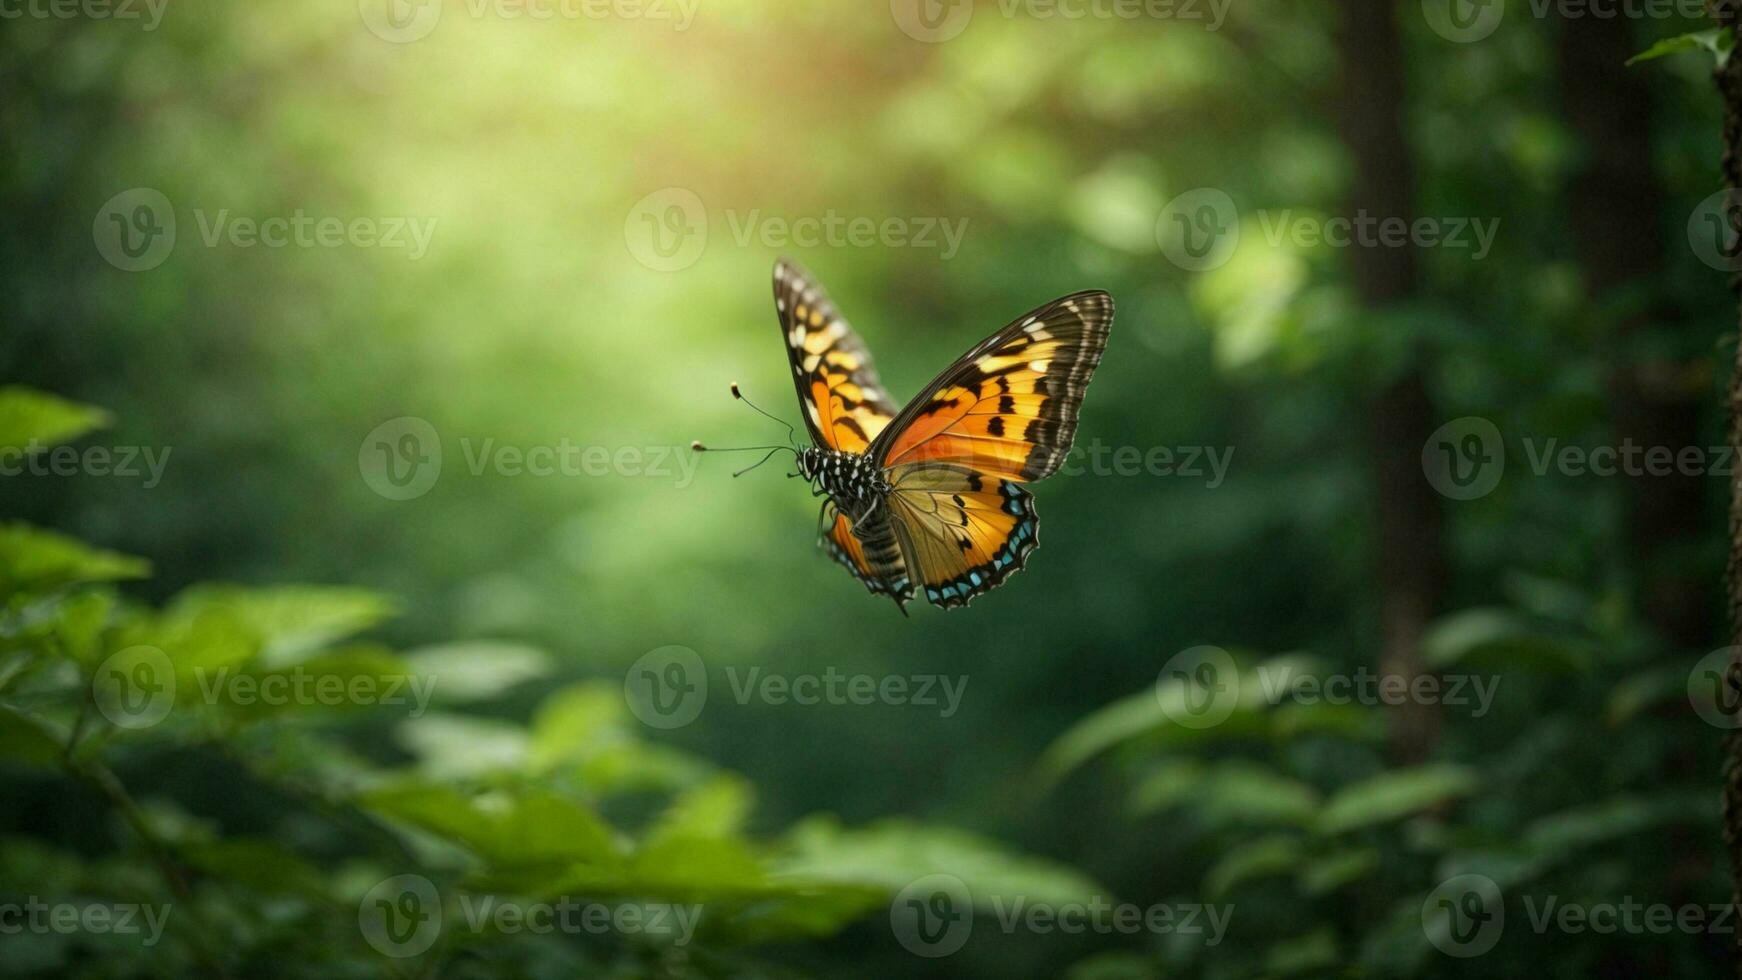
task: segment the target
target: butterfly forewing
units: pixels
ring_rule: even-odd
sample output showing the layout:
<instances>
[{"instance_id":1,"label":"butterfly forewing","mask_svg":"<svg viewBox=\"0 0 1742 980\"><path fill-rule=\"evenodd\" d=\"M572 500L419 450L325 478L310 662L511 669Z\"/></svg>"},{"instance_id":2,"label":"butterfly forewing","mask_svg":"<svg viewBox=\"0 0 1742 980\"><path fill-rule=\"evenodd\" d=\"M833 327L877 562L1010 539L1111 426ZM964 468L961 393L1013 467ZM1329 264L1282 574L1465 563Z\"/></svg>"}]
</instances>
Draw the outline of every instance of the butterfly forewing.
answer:
<instances>
[{"instance_id":1,"label":"butterfly forewing","mask_svg":"<svg viewBox=\"0 0 1742 980\"><path fill-rule=\"evenodd\" d=\"M815 279L789 259L777 262L774 275L774 298L807 428L817 445L849 452L863 452L895 415L896 407L880 380L869 352Z\"/></svg>"},{"instance_id":2,"label":"butterfly forewing","mask_svg":"<svg viewBox=\"0 0 1742 980\"><path fill-rule=\"evenodd\" d=\"M1070 449L1084 392L1104 350L1113 315L1113 300L1106 292L1088 291L1061 298L1022 316L956 361L902 411L873 444L869 453L887 467L929 462L956 465L1014 481L1030 482L1045 478L1059 467Z\"/></svg>"}]
</instances>

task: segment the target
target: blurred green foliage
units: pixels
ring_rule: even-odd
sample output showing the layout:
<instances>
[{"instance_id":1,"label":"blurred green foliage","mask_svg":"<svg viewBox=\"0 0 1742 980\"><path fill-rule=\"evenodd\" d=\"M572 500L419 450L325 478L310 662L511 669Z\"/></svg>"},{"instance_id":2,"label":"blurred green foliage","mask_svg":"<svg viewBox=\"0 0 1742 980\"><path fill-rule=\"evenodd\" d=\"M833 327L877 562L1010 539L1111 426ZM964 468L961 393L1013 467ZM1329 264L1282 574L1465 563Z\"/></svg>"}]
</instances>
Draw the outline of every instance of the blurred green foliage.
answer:
<instances>
[{"instance_id":1,"label":"blurred green foliage","mask_svg":"<svg viewBox=\"0 0 1742 980\"><path fill-rule=\"evenodd\" d=\"M1269 0L1229 5L1226 24L1000 16L984 3L959 38L927 45L903 35L888 10L705 0L694 22L479 17L453 2L427 38L385 42L351 8L174 1L154 31L118 20L14 19L0 33L1 364L0 449L74 440L169 450L162 481L34 474L0 479L0 752L0 892L175 903L163 943L146 950L117 936L6 935L0 971L22 974L617 975L719 974L1438 975L1717 970L1728 936L1506 933L1491 957L1446 958L1423 936L1422 901L1448 875L1480 872L1506 888L1578 901L1727 902L1712 787L1719 737L1687 704L1687 668L1708 649L1666 636L1642 611L1641 578L1672 566L1715 611L1724 560L1723 480L1708 477L1706 534L1643 551L1627 534L1628 481L1531 472L1518 457L1492 495L1446 506L1450 581L1425 651L1434 670L1500 678L1491 712L1446 711L1432 759L1404 765L1387 752L1388 706L1247 702L1210 730L1173 725L1158 672L1175 652L1206 642L1233 650L1245 691L1370 668L1379 654L1368 402L1392 377L1424 364L1440 417L1485 416L1510 437L1613 444L1616 367L1674 362L1701 396L1703 444L1718 446L1734 304L1684 242L1687 214L1716 187L1719 122L1705 59L1672 57L1634 68L1656 99L1654 160L1670 249L1660 276L1606 293L1589 289L1565 215L1573 175L1595 155L1562 118L1553 23L1516 10L1482 43L1450 44L1401 3L1419 212L1500 221L1491 255L1424 250L1422 291L1377 313L1352 294L1347 250L1271 239L1266 221L1340 214L1353 172L1336 123L1335 5ZM965 611L901 618L815 552L813 500L769 467L736 481L718 458L650 474L533 477L468 466L484 444L649 449L779 438L725 393L734 379L764 407L795 418L766 282L777 247L735 233L751 213L788 219L836 214L968 221L960 249L798 248L864 336L898 399L1007 318L1071 289L1108 288L1120 304L1112 341L1082 413L1082 445L1232 449L1229 477L1062 475L1036 489L1045 545L1027 570ZM960 875L977 895L1235 905L1227 939L985 931L943 960L916 959L890 935L891 895L934 871ZM717 702L685 728L656 733L625 715L621 681L638 656L675 643L722 669L969 677L960 712ZM189 704L139 732L106 723L91 686L109 656L140 647L164 651L190 698L204 672L436 679L431 712ZM614 903L700 902L698 940L496 936L461 927L460 897L573 895ZM219 214L433 220L429 250L242 247L204 237ZM450 926L432 952L396 962L370 947L356 920L371 886L405 872L434 882ZM1225 266L1195 274L1161 257L1154 218L1178 193L1220 187L1241 209L1241 247ZM175 251L149 272L123 272L93 248L92 219L114 195L143 186L165 194L179 221ZM643 265L624 233L639 200L667 186L693 191L710 218L706 251L677 272ZM445 466L426 495L387 500L358 471L368 433L402 415L434 426ZM1638 50L1701 25L1638 23ZM1677 311L1623 337L1618 323L1659 308Z\"/></svg>"},{"instance_id":2,"label":"blurred green foliage","mask_svg":"<svg viewBox=\"0 0 1742 980\"><path fill-rule=\"evenodd\" d=\"M580 682L545 693L528 726L446 712L427 714L402 692L432 691L460 650L440 649L405 655L349 639L388 617L391 603L357 589L194 587L158 611L119 597L106 583L143 574L144 563L17 523L3 530L7 579L0 747L12 767L87 787L127 821L116 852L92 863L46 840L7 837L8 903L108 902L163 907L168 928L137 943L104 944L105 934L23 929L8 915L7 970L175 975L213 973L371 976L432 970L697 975L761 970L741 952L745 946L834 934L851 921L882 911L907 881L946 869L989 893L1014 892L1061 902L1086 901L1099 886L1060 867L1011 855L968 834L897 822L856 830L817 818L766 841L747 836L752 790L746 781L684 752L645 743L616 683ZM195 752L300 811L272 834L240 832L162 799L135 800L109 761L161 758L165 752ZM694 908L694 933L671 924L593 947L521 931L520 920L482 919L473 911L503 895L523 909L580 895L621 908ZM413 872L434 891L435 948L356 926L379 886ZM471 649L443 697L464 702L549 678L548 659ZM77 433L64 420L72 406L16 387L0 395L0 419L29 421L0 430L0 438L49 443ZM398 767L368 757L369 726L394 725L364 708L415 706L395 727L414 758Z\"/></svg>"}]
</instances>

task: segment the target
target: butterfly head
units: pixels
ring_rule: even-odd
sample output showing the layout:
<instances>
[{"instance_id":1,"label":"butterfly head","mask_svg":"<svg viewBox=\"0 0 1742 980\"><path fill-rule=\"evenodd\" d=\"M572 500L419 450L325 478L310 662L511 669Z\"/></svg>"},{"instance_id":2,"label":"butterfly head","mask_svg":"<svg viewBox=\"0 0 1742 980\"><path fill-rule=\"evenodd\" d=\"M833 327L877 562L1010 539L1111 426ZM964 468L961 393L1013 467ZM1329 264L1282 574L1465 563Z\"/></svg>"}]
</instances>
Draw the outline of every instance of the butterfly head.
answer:
<instances>
[{"instance_id":1,"label":"butterfly head","mask_svg":"<svg viewBox=\"0 0 1742 980\"><path fill-rule=\"evenodd\" d=\"M798 474L812 484L818 492L826 493L847 509L857 512L860 506L867 504L892 489L880 468L865 455L812 446L800 450L797 457Z\"/></svg>"}]
</instances>

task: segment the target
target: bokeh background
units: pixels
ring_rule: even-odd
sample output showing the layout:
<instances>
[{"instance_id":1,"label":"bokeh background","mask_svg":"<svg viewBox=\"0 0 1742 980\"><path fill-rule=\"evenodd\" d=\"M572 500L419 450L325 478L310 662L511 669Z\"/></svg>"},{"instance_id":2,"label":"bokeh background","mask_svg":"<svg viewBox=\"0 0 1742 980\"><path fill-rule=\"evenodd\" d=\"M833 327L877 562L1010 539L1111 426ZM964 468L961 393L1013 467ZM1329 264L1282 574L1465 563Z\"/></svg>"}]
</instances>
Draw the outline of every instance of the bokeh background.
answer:
<instances>
[{"instance_id":1,"label":"bokeh background","mask_svg":"<svg viewBox=\"0 0 1742 980\"><path fill-rule=\"evenodd\" d=\"M7 894L174 903L161 944L73 932L0 936L0 973L92 975L892 975L1202 976L1717 973L1731 937L1709 928L1600 932L1530 924L1543 901L1709 907L1727 901L1714 788L1722 730L1702 719L1700 659L1722 645L1723 459L1707 455L1691 475L1602 476L1534 462L1546 447L1719 447L1734 320L1721 247L1695 234L1717 206L1720 109L1704 50L1622 67L1655 41L1708 26L1681 16L1570 17L1557 5L1240 0L1141 6L983 3L530 5L443 0L273 5L174 0L127 16L25 14L0 29L0 377L110 413L30 400L0 435L86 432L75 444L168 452L160 478L30 471L0 479L6 518L150 561L151 571L83 557L58 577L39 574L49 545L12 524L3 697L12 754L0 792L0 880ZM783 442L785 431L732 401L730 381L775 414L798 421L767 282L781 253L813 269L866 339L898 400L1012 316L1077 288L1112 291L1118 320L1083 410L1079 446L1223 455L1227 473L1090 465L1037 487L1043 546L1026 570L964 611L896 613L816 551L814 500L775 463L733 480L746 458L689 456L687 445ZM141 644L256 671L358 655L349 636L436 679L436 708L238 714L206 702L139 732L105 722L89 694L108 653ZM460 892L690 901L723 911L706 940L445 933L428 953L385 957L357 928L358 901L377 879L411 871ZM1227 936L1000 928L987 900L1233 905ZM730 694L749 671L967 678L959 710L895 703L802 706ZM1335 705L1252 694L1264 677L1354 678L1361 672L1475 678L1494 698ZM965 879L980 913L968 943L945 957L916 956L891 920L891 895L932 872ZM673 645L696 652L712 686L698 717L670 730L640 723L620 693L640 657ZM611 861L647 860L611 880L558 873L605 860L557 849L533 875L537 792L614 823ZM1502 892L1506 927L1480 956L1423 920L1436 886L1479 873ZM1182 650L1226 650L1242 696L1220 725L1181 725ZM1313 241L1309 231L1360 214L1426 220L1463 240L1363 246ZM273 247L222 230L297 215L397 227L401 248L349 234ZM543 477L472 461L481 453L571 445L632 461ZM453 822L524 805L531 816L492 844ZM408 491L386 473L434 452L440 471ZM45 642L83 595L87 641ZM833 217L838 236L791 240L789 222ZM1435 458L1483 467L1475 485L1435 469ZM691 831L669 855L647 843L677 822ZM779 890L807 874L842 891ZM854 218L898 233L847 236Z\"/></svg>"}]
</instances>

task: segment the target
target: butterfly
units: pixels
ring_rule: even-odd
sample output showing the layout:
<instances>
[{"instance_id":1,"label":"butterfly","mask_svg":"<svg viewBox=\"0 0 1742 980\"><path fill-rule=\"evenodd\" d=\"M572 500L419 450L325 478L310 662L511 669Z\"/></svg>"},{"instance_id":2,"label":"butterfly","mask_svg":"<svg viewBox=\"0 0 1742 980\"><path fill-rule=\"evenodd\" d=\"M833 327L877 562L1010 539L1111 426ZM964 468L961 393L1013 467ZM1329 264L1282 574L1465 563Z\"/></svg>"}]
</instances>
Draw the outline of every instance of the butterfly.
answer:
<instances>
[{"instance_id":1,"label":"butterfly","mask_svg":"<svg viewBox=\"0 0 1742 980\"><path fill-rule=\"evenodd\" d=\"M890 596L902 610L917 594L945 609L963 606L1021 569L1038 544L1036 511L1026 485L1058 470L1071 447L1082 399L1107 342L1115 308L1110 294L1094 289L1055 299L1017 318L962 355L900 410L881 382L868 350L815 279L792 260L781 259L774 268L773 297L811 445L794 450L798 472L825 501L819 516L819 546L874 594Z\"/></svg>"}]
</instances>

